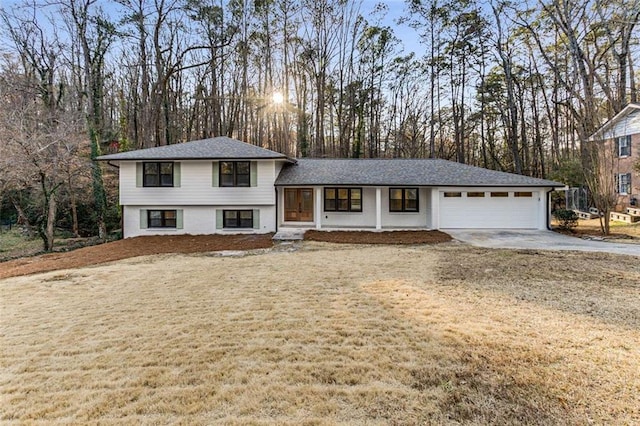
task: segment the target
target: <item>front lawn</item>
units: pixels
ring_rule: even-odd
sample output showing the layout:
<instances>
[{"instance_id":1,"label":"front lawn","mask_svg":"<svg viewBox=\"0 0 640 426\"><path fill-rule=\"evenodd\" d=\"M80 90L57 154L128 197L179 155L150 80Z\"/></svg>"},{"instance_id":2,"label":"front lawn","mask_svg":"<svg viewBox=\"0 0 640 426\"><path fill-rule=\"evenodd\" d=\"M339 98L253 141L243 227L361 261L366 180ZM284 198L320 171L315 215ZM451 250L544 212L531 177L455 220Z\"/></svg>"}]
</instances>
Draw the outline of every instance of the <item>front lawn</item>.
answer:
<instances>
[{"instance_id":1,"label":"front lawn","mask_svg":"<svg viewBox=\"0 0 640 426\"><path fill-rule=\"evenodd\" d=\"M0 280L0 421L7 422L141 424L430 424L634 424L640 422L640 265L635 257L603 254L476 249L453 243L430 246L360 246L305 242L299 251L275 251L239 257L223 257L204 254L168 254L128 259L108 264Z\"/></svg>"}]
</instances>

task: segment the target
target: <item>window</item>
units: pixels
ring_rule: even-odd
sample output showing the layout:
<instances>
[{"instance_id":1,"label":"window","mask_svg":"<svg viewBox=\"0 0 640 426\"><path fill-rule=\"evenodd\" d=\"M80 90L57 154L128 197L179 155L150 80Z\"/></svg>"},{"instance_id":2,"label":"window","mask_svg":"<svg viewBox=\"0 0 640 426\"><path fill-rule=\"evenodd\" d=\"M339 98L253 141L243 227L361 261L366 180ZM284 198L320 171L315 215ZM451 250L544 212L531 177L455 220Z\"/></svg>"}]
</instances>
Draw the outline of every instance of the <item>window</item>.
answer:
<instances>
[{"instance_id":1,"label":"window","mask_svg":"<svg viewBox=\"0 0 640 426\"><path fill-rule=\"evenodd\" d=\"M223 210L223 226L226 228L253 228L253 210Z\"/></svg>"},{"instance_id":2,"label":"window","mask_svg":"<svg viewBox=\"0 0 640 426\"><path fill-rule=\"evenodd\" d=\"M362 212L362 188L324 188L324 210L327 211L355 212Z\"/></svg>"},{"instance_id":3,"label":"window","mask_svg":"<svg viewBox=\"0 0 640 426\"><path fill-rule=\"evenodd\" d=\"M508 197L509 195L509 193L507 192L491 192L491 197Z\"/></svg>"},{"instance_id":4,"label":"window","mask_svg":"<svg viewBox=\"0 0 640 426\"><path fill-rule=\"evenodd\" d=\"M617 177L617 192L621 194L627 194L631 193L631 173L626 173L628 174L618 174Z\"/></svg>"},{"instance_id":5,"label":"window","mask_svg":"<svg viewBox=\"0 0 640 426\"><path fill-rule=\"evenodd\" d=\"M625 157L631 155L631 135L624 136L615 138L615 147L618 157Z\"/></svg>"},{"instance_id":6,"label":"window","mask_svg":"<svg viewBox=\"0 0 640 426\"><path fill-rule=\"evenodd\" d=\"M529 198L533 196L532 192L514 192L514 197L524 197Z\"/></svg>"},{"instance_id":7,"label":"window","mask_svg":"<svg viewBox=\"0 0 640 426\"><path fill-rule=\"evenodd\" d=\"M483 192L468 192L467 195L468 198L480 198L485 197L485 193Z\"/></svg>"},{"instance_id":8,"label":"window","mask_svg":"<svg viewBox=\"0 0 640 426\"><path fill-rule=\"evenodd\" d=\"M418 195L418 188L390 188L389 193L389 212L419 212Z\"/></svg>"},{"instance_id":9,"label":"window","mask_svg":"<svg viewBox=\"0 0 640 426\"><path fill-rule=\"evenodd\" d=\"M153 228L177 228L177 210L147 210L147 219L148 227Z\"/></svg>"},{"instance_id":10,"label":"window","mask_svg":"<svg viewBox=\"0 0 640 426\"><path fill-rule=\"evenodd\" d=\"M220 186L225 187L249 187L251 180L250 176L251 168L249 161L242 161L234 162L224 161L220 163Z\"/></svg>"},{"instance_id":11,"label":"window","mask_svg":"<svg viewBox=\"0 0 640 426\"><path fill-rule=\"evenodd\" d=\"M457 198L462 197L462 193L460 192L444 192L444 197L447 198Z\"/></svg>"},{"instance_id":12,"label":"window","mask_svg":"<svg viewBox=\"0 0 640 426\"><path fill-rule=\"evenodd\" d=\"M174 187L174 166L172 162L145 162L143 165L143 187Z\"/></svg>"}]
</instances>

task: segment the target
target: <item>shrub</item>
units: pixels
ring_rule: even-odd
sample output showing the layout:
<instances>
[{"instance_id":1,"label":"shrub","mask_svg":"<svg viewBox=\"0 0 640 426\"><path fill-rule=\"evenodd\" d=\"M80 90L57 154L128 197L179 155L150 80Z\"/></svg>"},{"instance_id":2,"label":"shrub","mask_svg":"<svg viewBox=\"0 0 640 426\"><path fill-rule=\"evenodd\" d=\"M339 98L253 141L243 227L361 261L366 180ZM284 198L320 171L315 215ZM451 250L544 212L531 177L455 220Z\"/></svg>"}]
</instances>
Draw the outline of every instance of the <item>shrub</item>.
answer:
<instances>
[{"instance_id":1,"label":"shrub","mask_svg":"<svg viewBox=\"0 0 640 426\"><path fill-rule=\"evenodd\" d=\"M578 222L578 215L572 210L564 209L560 209L553 212L554 216L559 223L559 228L565 230L571 230L577 226Z\"/></svg>"}]
</instances>

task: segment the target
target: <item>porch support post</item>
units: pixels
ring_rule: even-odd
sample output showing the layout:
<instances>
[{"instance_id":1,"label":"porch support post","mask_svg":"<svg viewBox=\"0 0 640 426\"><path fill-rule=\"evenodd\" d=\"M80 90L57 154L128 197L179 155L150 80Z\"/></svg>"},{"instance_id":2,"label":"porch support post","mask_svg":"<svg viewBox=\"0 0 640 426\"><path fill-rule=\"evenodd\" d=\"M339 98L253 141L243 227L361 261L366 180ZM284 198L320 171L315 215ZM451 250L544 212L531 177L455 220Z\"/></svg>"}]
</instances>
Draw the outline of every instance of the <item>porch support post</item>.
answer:
<instances>
[{"instance_id":1,"label":"porch support post","mask_svg":"<svg viewBox=\"0 0 640 426\"><path fill-rule=\"evenodd\" d=\"M382 207L382 196L381 191L383 190L379 187L376 187L376 230L381 230L382 228L382 219L381 215Z\"/></svg>"},{"instance_id":2,"label":"porch support post","mask_svg":"<svg viewBox=\"0 0 640 426\"><path fill-rule=\"evenodd\" d=\"M322 187L316 187L315 190L315 221L316 229L320 230L321 228L322 214L322 194L323 190Z\"/></svg>"}]
</instances>

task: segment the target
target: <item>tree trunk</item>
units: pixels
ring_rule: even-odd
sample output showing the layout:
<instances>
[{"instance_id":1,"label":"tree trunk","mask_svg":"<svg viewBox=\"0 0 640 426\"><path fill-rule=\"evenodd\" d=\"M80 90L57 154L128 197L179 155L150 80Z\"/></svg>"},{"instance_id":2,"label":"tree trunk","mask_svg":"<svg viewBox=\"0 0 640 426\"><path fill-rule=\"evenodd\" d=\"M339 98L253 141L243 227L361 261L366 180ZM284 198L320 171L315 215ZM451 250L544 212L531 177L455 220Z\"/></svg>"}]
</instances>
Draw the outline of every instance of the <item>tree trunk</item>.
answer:
<instances>
[{"instance_id":1,"label":"tree trunk","mask_svg":"<svg viewBox=\"0 0 640 426\"><path fill-rule=\"evenodd\" d=\"M54 239L56 216L57 208L57 204L55 194L51 193L47 198L47 214L45 236L45 251L53 251L54 245Z\"/></svg>"}]
</instances>

